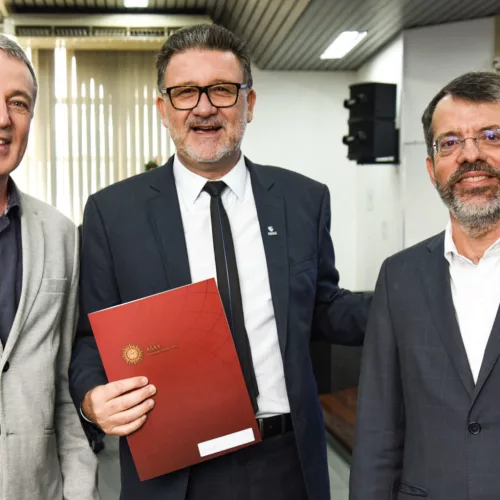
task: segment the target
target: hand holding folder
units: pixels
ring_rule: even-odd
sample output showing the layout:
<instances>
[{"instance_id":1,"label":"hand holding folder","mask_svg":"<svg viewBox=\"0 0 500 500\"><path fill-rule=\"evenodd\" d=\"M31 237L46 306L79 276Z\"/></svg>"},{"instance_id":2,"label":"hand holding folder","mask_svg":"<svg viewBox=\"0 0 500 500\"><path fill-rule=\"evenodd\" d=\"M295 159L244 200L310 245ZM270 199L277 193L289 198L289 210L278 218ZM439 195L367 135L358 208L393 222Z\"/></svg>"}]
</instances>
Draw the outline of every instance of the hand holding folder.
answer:
<instances>
[{"instance_id":1,"label":"hand holding folder","mask_svg":"<svg viewBox=\"0 0 500 500\"><path fill-rule=\"evenodd\" d=\"M82 412L88 420L98 426L107 434L119 436L126 436L137 430L144 424L147 414L154 406L154 401L151 397L156 393L156 388L148 382L147 378L142 376L131 377L95 387L88 392L82 402Z\"/></svg>"},{"instance_id":2,"label":"hand holding folder","mask_svg":"<svg viewBox=\"0 0 500 500\"><path fill-rule=\"evenodd\" d=\"M260 441L260 436L251 403L215 281L211 279L89 314L89 318L109 382L139 375L147 377L156 388L155 405L143 426L127 438L140 479L144 480L186 467Z\"/></svg>"}]
</instances>

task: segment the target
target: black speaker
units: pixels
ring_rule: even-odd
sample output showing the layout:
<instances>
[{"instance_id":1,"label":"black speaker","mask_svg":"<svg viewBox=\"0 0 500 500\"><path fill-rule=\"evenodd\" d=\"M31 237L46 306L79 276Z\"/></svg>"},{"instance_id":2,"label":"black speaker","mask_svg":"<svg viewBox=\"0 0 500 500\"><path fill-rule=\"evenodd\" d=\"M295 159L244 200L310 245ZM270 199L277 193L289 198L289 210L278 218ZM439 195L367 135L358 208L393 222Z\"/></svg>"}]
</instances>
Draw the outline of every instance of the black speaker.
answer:
<instances>
[{"instance_id":1,"label":"black speaker","mask_svg":"<svg viewBox=\"0 0 500 500\"><path fill-rule=\"evenodd\" d=\"M397 86L395 84L377 83L373 82L371 83L365 83L355 84L350 86L350 98L343 101L345 106L350 112L350 120L357 118L365 119L372 118L381 118L394 120L396 116L396 90Z\"/></svg>"},{"instance_id":2,"label":"black speaker","mask_svg":"<svg viewBox=\"0 0 500 500\"><path fill-rule=\"evenodd\" d=\"M394 121L390 120L376 119L368 120L349 120L349 135L343 137L343 143L348 146L348 158L362 164L379 163L398 163L398 133Z\"/></svg>"},{"instance_id":3,"label":"black speaker","mask_svg":"<svg viewBox=\"0 0 500 500\"><path fill-rule=\"evenodd\" d=\"M343 137L343 143L348 146L348 158L355 161L359 164L384 163L399 163L399 135L395 126L396 106L396 92L397 86L393 84L379 83L374 82L350 85L350 98L344 101L344 105L349 111L349 134Z\"/></svg>"}]
</instances>

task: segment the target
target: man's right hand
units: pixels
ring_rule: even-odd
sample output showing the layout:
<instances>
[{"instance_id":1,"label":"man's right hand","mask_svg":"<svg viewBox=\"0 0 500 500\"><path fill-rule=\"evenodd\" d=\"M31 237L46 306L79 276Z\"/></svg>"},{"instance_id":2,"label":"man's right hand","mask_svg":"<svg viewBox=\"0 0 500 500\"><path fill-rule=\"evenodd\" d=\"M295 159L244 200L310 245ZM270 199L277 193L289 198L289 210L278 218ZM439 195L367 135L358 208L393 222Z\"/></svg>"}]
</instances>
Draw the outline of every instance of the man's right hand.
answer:
<instances>
[{"instance_id":1,"label":"man's right hand","mask_svg":"<svg viewBox=\"0 0 500 500\"><path fill-rule=\"evenodd\" d=\"M148 382L146 377L134 377L113 382L93 388L85 395L82 404L83 414L92 422L101 428L106 434L122 436L127 436L141 427L147 418L147 413L154 407L154 402L151 398L156 392L156 388Z\"/></svg>"}]
</instances>

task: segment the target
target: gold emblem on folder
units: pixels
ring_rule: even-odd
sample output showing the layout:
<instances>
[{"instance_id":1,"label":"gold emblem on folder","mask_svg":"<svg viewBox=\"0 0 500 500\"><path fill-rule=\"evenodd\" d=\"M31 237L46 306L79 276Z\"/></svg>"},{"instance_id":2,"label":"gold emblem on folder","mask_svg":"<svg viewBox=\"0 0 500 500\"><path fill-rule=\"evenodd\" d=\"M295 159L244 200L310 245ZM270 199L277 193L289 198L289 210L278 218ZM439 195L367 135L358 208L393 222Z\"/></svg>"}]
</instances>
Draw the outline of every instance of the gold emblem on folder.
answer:
<instances>
[{"instance_id":1,"label":"gold emblem on folder","mask_svg":"<svg viewBox=\"0 0 500 500\"><path fill-rule=\"evenodd\" d=\"M123 349L122 353L122 357L127 364L137 364L143 360L143 352L141 348L137 345L129 344Z\"/></svg>"}]
</instances>

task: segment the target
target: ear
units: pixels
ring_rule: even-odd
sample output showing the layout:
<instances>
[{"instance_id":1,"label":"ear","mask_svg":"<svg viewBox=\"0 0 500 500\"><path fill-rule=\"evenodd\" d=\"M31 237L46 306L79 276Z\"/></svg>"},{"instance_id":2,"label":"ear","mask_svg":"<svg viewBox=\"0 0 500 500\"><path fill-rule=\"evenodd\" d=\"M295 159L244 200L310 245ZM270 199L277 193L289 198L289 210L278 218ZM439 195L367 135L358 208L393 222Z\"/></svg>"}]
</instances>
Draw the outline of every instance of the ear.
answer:
<instances>
[{"instance_id":1,"label":"ear","mask_svg":"<svg viewBox=\"0 0 500 500\"><path fill-rule=\"evenodd\" d=\"M248 92L247 98L248 112L248 118L247 120L249 124L252 121L253 117L253 110L255 105L256 99L256 93L255 91L252 87Z\"/></svg>"},{"instance_id":2,"label":"ear","mask_svg":"<svg viewBox=\"0 0 500 500\"><path fill-rule=\"evenodd\" d=\"M168 122L167 111L167 106L165 102L165 100L161 95L156 97L156 106L161 116L163 126L167 128L169 128Z\"/></svg>"},{"instance_id":3,"label":"ear","mask_svg":"<svg viewBox=\"0 0 500 500\"><path fill-rule=\"evenodd\" d=\"M433 160L428 156L427 155L426 162L426 166L429 177L434 187L436 187L435 169Z\"/></svg>"}]
</instances>

